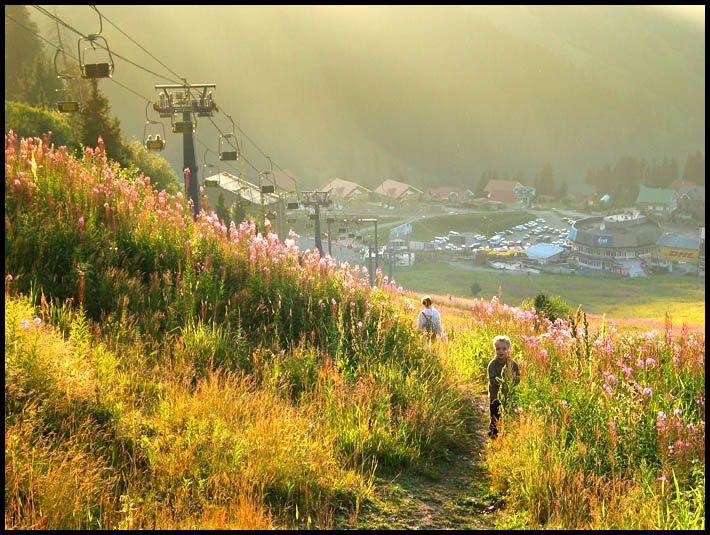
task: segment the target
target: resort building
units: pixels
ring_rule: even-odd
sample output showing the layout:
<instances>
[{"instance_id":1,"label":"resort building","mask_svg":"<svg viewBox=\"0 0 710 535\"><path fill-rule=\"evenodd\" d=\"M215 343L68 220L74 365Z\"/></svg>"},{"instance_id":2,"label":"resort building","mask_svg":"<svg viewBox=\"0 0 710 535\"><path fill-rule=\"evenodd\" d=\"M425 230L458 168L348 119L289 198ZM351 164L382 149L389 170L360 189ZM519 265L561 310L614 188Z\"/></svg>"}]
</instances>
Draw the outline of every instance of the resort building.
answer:
<instances>
[{"instance_id":1,"label":"resort building","mask_svg":"<svg viewBox=\"0 0 710 535\"><path fill-rule=\"evenodd\" d=\"M603 217L590 217L576 221L570 231L569 236L572 243L572 251L570 259L582 269L592 269L631 277L645 275L657 250L657 242L662 234L661 226L636 212L632 214L620 214Z\"/></svg>"}]
</instances>

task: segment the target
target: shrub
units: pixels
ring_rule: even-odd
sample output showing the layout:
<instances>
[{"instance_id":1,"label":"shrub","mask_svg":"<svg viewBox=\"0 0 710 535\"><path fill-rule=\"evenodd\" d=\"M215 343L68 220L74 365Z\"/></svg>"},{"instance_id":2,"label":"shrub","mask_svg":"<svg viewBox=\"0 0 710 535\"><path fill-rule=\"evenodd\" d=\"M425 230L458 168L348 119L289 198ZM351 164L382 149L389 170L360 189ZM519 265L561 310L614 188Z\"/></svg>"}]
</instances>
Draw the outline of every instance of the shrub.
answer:
<instances>
[{"instance_id":1,"label":"shrub","mask_svg":"<svg viewBox=\"0 0 710 535\"><path fill-rule=\"evenodd\" d=\"M80 143L77 134L77 126L65 115L58 112L45 110L33 107L23 103L13 102L5 100L5 132L12 130L20 137L40 137L44 133L51 132L51 142L58 146L66 146L72 152L80 148Z\"/></svg>"}]
</instances>

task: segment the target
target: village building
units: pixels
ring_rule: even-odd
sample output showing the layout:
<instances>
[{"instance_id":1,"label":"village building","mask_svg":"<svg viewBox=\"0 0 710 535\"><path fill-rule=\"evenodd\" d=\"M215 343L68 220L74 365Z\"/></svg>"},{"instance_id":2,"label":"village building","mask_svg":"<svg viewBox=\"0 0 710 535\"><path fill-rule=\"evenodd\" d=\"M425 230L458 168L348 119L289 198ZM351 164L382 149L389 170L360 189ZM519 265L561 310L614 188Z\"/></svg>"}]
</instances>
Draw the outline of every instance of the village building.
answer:
<instances>
[{"instance_id":1,"label":"village building","mask_svg":"<svg viewBox=\"0 0 710 535\"><path fill-rule=\"evenodd\" d=\"M524 250L527 257L541 264L547 264L560 261L566 252L564 248L548 243L539 243Z\"/></svg>"},{"instance_id":2,"label":"village building","mask_svg":"<svg viewBox=\"0 0 710 535\"><path fill-rule=\"evenodd\" d=\"M671 215L677 208L677 196L675 191L671 189L654 188L650 188L642 184L636 201L635 206L647 214L662 217L666 217Z\"/></svg>"},{"instance_id":3,"label":"village building","mask_svg":"<svg viewBox=\"0 0 710 535\"><path fill-rule=\"evenodd\" d=\"M674 214L681 219L690 219L694 218L700 221L705 221L705 187L686 183L682 185L676 190L677 202L677 209Z\"/></svg>"},{"instance_id":4,"label":"village building","mask_svg":"<svg viewBox=\"0 0 710 535\"><path fill-rule=\"evenodd\" d=\"M571 260L581 268L595 270L633 277L646 274L657 248L657 242L662 233L659 224L636 212L632 214L620 214L603 217L591 217L577 220L570 230L569 237L572 244Z\"/></svg>"},{"instance_id":5,"label":"village building","mask_svg":"<svg viewBox=\"0 0 710 535\"><path fill-rule=\"evenodd\" d=\"M393 200L402 203L413 201L420 201L423 194L423 191L408 184L390 179L387 179L379 186L374 190L375 193L389 200Z\"/></svg>"},{"instance_id":6,"label":"village building","mask_svg":"<svg viewBox=\"0 0 710 535\"><path fill-rule=\"evenodd\" d=\"M335 178L320 188L319 191L330 192L330 198L334 200L336 199L340 201L347 202L366 201L372 192L371 190L354 182L338 178Z\"/></svg>"},{"instance_id":7,"label":"village building","mask_svg":"<svg viewBox=\"0 0 710 535\"><path fill-rule=\"evenodd\" d=\"M218 203L221 194L224 206L228 208L237 201L246 207L253 205L260 205L262 197L259 185L249 182L227 172L220 172L209 177L205 178L203 183L204 189L204 194L207 198L209 210L214 210ZM271 205L279 200L278 195L265 193L264 196L264 205Z\"/></svg>"},{"instance_id":8,"label":"village building","mask_svg":"<svg viewBox=\"0 0 710 535\"><path fill-rule=\"evenodd\" d=\"M678 271L685 272L697 272L700 254L701 239L697 236L683 236L672 233L665 233L657 240L657 247L653 259L654 266L666 268L670 272Z\"/></svg>"},{"instance_id":9,"label":"village building","mask_svg":"<svg viewBox=\"0 0 710 535\"><path fill-rule=\"evenodd\" d=\"M520 191L524 186L518 182L506 180L499 180L489 180L484 189L491 201L494 201L506 203L514 203L520 201L519 197L516 193L516 188Z\"/></svg>"}]
</instances>

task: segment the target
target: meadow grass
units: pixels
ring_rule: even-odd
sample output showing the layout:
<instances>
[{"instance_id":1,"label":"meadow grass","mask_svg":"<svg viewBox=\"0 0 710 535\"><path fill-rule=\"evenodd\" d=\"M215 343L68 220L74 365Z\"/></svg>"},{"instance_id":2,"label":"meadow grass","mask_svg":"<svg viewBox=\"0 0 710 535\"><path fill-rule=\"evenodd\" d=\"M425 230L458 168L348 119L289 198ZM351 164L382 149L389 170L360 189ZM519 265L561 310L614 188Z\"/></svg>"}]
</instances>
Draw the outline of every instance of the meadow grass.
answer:
<instances>
[{"instance_id":1,"label":"meadow grass","mask_svg":"<svg viewBox=\"0 0 710 535\"><path fill-rule=\"evenodd\" d=\"M335 509L355 510L370 495L373 472L429 462L452 448L466 447L466 436L457 419L462 401L443 369L412 328L409 313L389 298L395 289L383 283L377 291L367 285L367 274L314 253L298 253L291 239L281 243L266 224L263 234L252 221L226 227L212 214L201 212L194 222L184 197L152 190L149 177L131 175L106 159L101 145L76 158L38 138L18 140L11 132L6 138L6 448L14 462L6 462L6 528L41 528L330 527ZM58 476L85 484L74 499L52 486Z\"/></svg>"},{"instance_id":2,"label":"meadow grass","mask_svg":"<svg viewBox=\"0 0 710 535\"><path fill-rule=\"evenodd\" d=\"M705 361L704 334L683 329L680 336L674 337L670 315L662 331L650 331L638 336L623 334L610 325L590 326L582 309L569 321L558 319L554 324L532 311L481 300L472 302L449 301L441 295L438 306L452 334L448 352L449 366L484 385L486 365L493 355L491 341L496 334L508 334L513 341L513 357L519 364L523 380L503 402L504 411L501 436L489 444L486 461L493 487L509 502L511 514L504 515L500 528L613 529L700 529L704 528Z\"/></svg>"},{"instance_id":3,"label":"meadow grass","mask_svg":"<svg viewBox=\"0 0 710 535\"><path fill-rule=\"evenodd\" d=\"M432 293L444 319L448 342L428 346L413 327L418 298L377 274L377 289L369 287L366 273L310 252L302 253L249 221L227 227L212 214L200 213L194 221L183 197L153 190L148 177L132 175L106 159L101 145L76 158L38 138L19 140L11 133L6 136L5 414L5 527L9 529L205 529L332 528L338 509L356 516L361 504L371 497L376 473L396 474L405 467L429 464L472 446L463 421L468 409L460 388L484 387L493 336L509 333L522 375L521 385L505 398L501 437L485 453L494 484L518 513L501 527L644 529L704 527L704 332L673 335L670 316L664 330L628 336L609 325L590 326L583 311L552 323L534 310L502 304L498 299L466 301Z\"/></svg>"},{"instance_id":4,"label":"meadow grass","mask_svg":"<svg viewBox=\"0 0 710 535\"><path fill-rule=\"evenodd\" d=\"M581 304L587 313L618 319L634 319L641 318L664 322L666 313L670 313L677 325L705 326L705 288L703 279L691 276L680 277L656 275L631 279L588 275L567 275L543 273L529 276L470 269L443 261L431 261L427 253L420 253L414 265L410 268L396 270L392 275L398 284L413 292L427 293L431 291L434 280L437 294L471 297L471 284L478 283L481 288L476 297L489 300L496 295L504 302L517 304L540 293L559 296L574 308Z\"/></svg>"}]
</instances>

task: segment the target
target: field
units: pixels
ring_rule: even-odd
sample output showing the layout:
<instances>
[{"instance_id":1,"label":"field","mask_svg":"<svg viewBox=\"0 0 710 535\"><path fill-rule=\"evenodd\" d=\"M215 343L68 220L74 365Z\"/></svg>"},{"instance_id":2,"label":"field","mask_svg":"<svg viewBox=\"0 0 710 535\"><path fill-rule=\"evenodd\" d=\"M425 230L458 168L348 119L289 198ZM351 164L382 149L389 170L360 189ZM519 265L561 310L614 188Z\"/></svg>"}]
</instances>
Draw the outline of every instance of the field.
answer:
<instances>
[{"instance_id":1,"label":"field","mask_svg":"<svg viewBox=\"0 0 710 535\"><path fill-rule=\"evenodd\" d=\"M463 265L429 260L420 254L415 265L407 269L400 268L392 274L398 284L409 290L422 293L431 293L436 287L436 293L471 298L471 284L478 283L481 289L476 297L488 300L495 296L507 303L519 305L525 299L535 296L540 292L561 297L575 309L580 303L587 313L599 316L605 315L609 318L634 320L643 319L663 323L667 312L671 314L674 322L679 326L686 322L689 326L705 326L705 290L704 279L691 276L678 277L656 276L637 278L615 278L591 275L587 276L544 274L530 276L471 269Z\"/></svg>"},{"instance_id":2,"label":"field","mask_svg":"<svg viewBox=\"0 0 710 535\"><path fill-rule=\"evenodd\" d=\"M154 190L149 179L106 159L102 143L75 156L39 138L19 139L11 132L6 135L5 241L5 529L385 529L398 527L474 529L705 529L705 331L663 328L630 336L604 321L594 326L583 311L552 321L541 311L516 306L521 297L499 284L501 297L466 301L446 294L453 280L448 271L422 271L421 281L445 319L446 340L432 343L414 327L420 297L378 277L373 289L361 271L310 251L299 252L290 238L281 242L266 222L223 223L212 213L201 212L194 220L185 196ZM493 336L508 333L522 379L516 387L504 373L500 391L503 414L498 440L486 439L486 367L491 358ZM623 291L672 296L683 290L654 280ZM577 295L594 296L593 285Z\"/></svg>"}]
</instances>

